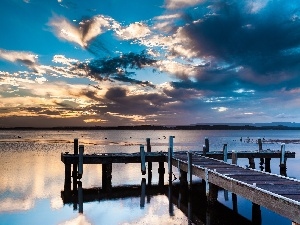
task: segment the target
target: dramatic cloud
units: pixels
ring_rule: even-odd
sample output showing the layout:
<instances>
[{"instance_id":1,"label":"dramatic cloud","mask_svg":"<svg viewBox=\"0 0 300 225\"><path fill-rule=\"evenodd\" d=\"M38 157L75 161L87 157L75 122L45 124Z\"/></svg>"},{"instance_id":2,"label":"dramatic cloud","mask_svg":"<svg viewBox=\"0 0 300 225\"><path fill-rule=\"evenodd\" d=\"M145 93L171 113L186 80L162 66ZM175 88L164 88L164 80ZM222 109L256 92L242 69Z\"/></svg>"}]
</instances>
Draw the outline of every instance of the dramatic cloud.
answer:
<instances>
[{"instance_id":1,"label":"dramatic cloud","mask_svg":"<svg viewBox=\"0 0 300 225\"><path fill-rule=\"evenodd\" d=\"M129 78L136 73L128 71L128 69L133 70L141 69L145 67L153 66L157 61L153 59L144 52L143 52L139 54L131 53L121 55L121 56L109 59L104 59L94 60L88 63L81 63L76 66L80 69L83 69L88 72L89 75L96 79L101 81L109 79L114 80L147 86L154 87L149 81L141 81Z\"/></svg>"},{"instance_id":2,"label":"dramatic cloud","mask_svg":"<svg viewBox=\"0 0 300 225\"><path fill-rule=\"evenodd\" d=\"M192 76L197 79L187 81L185 76L180 85L173 83L176 87L194 88L203 89L229 89L244 87L251 89L257 89L266 90L275 88L280 89L284 88L291 89L298 87L300 82L298 72L300 68L300 31L299 33L300 21L298 18L299 6L293 1L286 2L280 1L264 1L260 3L256 1L250 6L248 2L232 1L218 1L214 4L208 3L207 12L200 17L196 15L185 16L187 25L179 28L176 33L176 38L186 37L177 43L184 43L184 50L194 53L189 55L194 58L196 57L206 62L202 68L197 68L197 75ZM168 49L170 54L180 57L189 54L179 49L180 45ZM280 16L277 15L280 10Z\"/></svg>"},{"instance_id":3,"label":"dramatic cloud","mask_svg":"<svg viewBox=\"0 0 300 225\"><path fill-rule=\"evenodd\" d=\"M120 27L120 25L110 17L106 17L102 15L98 15L90 19L83 20L78 24L74 24L64 17L60 16L55 16L49 21L48 25L53 29L55 33L60 39L75 43L86 49L93 51L102 51L109 52L101 42L97 42L90 46L91 42L99 35L111 29L116 29Z\"/></svg>"}]
</instances>

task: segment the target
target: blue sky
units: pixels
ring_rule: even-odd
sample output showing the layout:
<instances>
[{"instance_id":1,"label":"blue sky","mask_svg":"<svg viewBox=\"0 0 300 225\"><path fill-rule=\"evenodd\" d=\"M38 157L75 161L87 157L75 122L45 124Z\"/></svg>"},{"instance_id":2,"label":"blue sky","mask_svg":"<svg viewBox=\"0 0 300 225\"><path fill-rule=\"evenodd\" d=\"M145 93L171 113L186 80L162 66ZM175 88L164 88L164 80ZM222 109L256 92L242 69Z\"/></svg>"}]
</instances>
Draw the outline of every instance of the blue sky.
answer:
<instances>
[{"instance_id":1,"label":"blue sky","mask_svg":"<svg viewBox=\"0 0 300 225\"><path fill-rule=\"evenodd\" d=\"M299 109L300 78L299 74L300 64L300 4L295 0L226 0L136 0L126 1L120 0L100 1L50 0L46 1L32 0L2 0L1 4L0 25L2 29L0 40L0 126L96 126L152 124L167 125L182 125L180 124L239 122L245 123L283 121L300 122Z\"/></svg>"}]
</instances>

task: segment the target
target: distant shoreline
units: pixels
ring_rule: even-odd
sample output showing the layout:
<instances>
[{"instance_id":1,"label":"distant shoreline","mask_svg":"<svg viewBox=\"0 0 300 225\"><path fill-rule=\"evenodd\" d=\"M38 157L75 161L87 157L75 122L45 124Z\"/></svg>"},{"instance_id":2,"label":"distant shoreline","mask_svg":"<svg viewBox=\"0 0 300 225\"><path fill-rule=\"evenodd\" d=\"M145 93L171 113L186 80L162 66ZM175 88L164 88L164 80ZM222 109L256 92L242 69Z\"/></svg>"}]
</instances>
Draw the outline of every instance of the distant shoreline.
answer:
<instances>
[{"instance_id":1,"label":"distant shoreline","mask_svg":"<svg viewBox=\"0 0 300 225\"><path fill-rule=\"evenodd\" d=\"M105 127L100 126L86 127L0 127L0 130L300 130L300 126L293 126L293 127L281 125L258 126L250 125L216 125L218 124L211 125L206 124L202 125L192 125L170 126L163 126L151 125L129 126L109 126Z\"/></svg>"}]
</instances>

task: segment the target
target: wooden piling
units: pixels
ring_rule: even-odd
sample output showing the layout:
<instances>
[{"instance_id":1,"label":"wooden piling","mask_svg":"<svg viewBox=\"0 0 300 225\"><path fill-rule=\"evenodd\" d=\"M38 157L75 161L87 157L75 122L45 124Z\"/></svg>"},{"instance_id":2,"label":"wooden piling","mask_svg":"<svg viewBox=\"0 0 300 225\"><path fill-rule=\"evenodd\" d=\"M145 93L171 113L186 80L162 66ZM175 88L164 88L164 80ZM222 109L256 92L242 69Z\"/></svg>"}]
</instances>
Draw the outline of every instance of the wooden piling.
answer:
<instances>
[{"instance_id":1,"label":"wooden piling","mask_svg":"<svg viewBox=\"0 0 300 225\"><path fill-rule=\"evenodd\" d=\"M173 149L173 136L169 136L169 141L168 156L168 171L169 175L172 174L172 165Z\"/></svg>"},{"instance_id":2,"label":"wooden piling","mask_svg":"<svg viewBox=\"0 0 300 225\"><path fill-rule=\"evenodd\" d=\"M106 163L108 164L102 164L102 189L109 192L111 190L112 186L112 164L110 163Z\"/></svg>"},{"instance_id":3,"label":"wooden piling","mask_svg":"<svg viewBox=\"0 0 300 225\"><path fill-rule=\"evenodd\" d=\"M209 150L209 140L206 136L205 139L206 152L209 152L210 148Z\"/></svg>"},{"instance_id":4,"label":"wooden piling","mask_svg":"<svg viewBox=\"0 0 300 225\"><path fill-rule=\"evenodd\" d=\"M192 152L188 151L190 152L187 152L188 164L188 178L187 176L188 180L189 188L193 187L192 186Z\"/></svg>"},{"instance_id":5,"label":"wooden piling","mask_svg":"<svg viewBox=\"0 0 300 225\"><path fill-rule=\"evenodd\" d=\"M249 162L249 167L253 169L255 169L255 162L253 157L250 157L248 158Z\"/></svg>"},{"instance_id":6,"label":"wooden piling","mask_svg":"<svg viewBox=\"0 0 300 225\"><path fill-rule=\"evenodd\" d=\"M232 197L233 211L237 213L238 213L237 197L238 196L234 193L232 193Z\"/></svg>"},{"instance_id":7,"label":"wooden piling","mask_svg":"<svg viewBox=\"0 0 300 225\"><path fill-rule=\"evenodd\" d=\"M232 164L237 164L238 156L237 155L237 151L236 153L233 149L232 154Z\"/></svg>"},{"instance_id":8,"label":"wooden piling","mask_svg":"<svg viewBox=\"0 0 300 225\"><path fill-rule=\"evenodd\" d=\"M285 167L286 165L285 149L285 143L282 143L281 146L281 152L280 165Z\"/></svg>"},{"instance_id":9,"label":"wooden piling","mask_svg":"<svg viewBox=\"0 0 300 225\"><path fill-rule=\"evenodd\" d=\"M78 178L80 179L82 178L83 170L83 157L84 149L84 145L79 145L79 157L78 172Z\"/></svg>"},{"instance_id":10,"label":"wooden piling","mask_svg":"<svg viewBox=\"0 0 300 225\"><path fill-rule=\"evenodd\" d=\"M65 177L64 190L67 191L71 191L71 164L65 164Z\"/></svg>"},{"instance_id":11,"label":"wooden piling","mask_svg":"<svg viewBox=\"0 0 300 225\"><path fill-rule=\"evenodd\" d=\"M73 180L73 191L76 191L77 189L77 169L78 165L79 164L75 163L73 165L73 170L72 174ZM74 141L74 154L75 156L78 155L78 138L75 138Z\"/></svg>"},{"instance_id":12,"label":"wooden piling","mask_svg":"<svg viewBox=\"0 0 300 225\"><path fill-rule=\"evenodd\" d=\"M149 176L152 177L152 162L148 162L148 179L149 181ZM146 138L147 148L147 153L152 151L151 150L150 138Z\"/></svg>"},{"instance_id":13,"label":"wooden piling","mask_svg":"<svg viewBox=\"0 0 300 225\"><path fill-rule=\"evenodd\" d=\"M140 145L140 149L141 163L141 169L142 175L145 175L146 173L146 164L145 166L146 161L145 160L145 156L144 145Z\"/></svg>"},{"instance_id":14,"label":"wooden piling","mask_svg":"<svg viewBox=\"0 0 300 225\"><path fill-rule=\"evenodd\" d=\"M264 150L262 148L262 140L260 138L258 139L259 151L260 151Z\"/></svg>"},{"instance_id":15,"label":"wooden piling","mask_svg":"<svg viewBox=\"0 0 300 225\"><path fill-rule=\"evenodd\" d=\"M78 138L75 138L74 141L74 155L78 155L78 145L79 141L78 143Z\"/></svg>"},{"instance_id":16,"label":"wooden piling","mask_svg":"<svg viewBox=\"0 0 300 225\"><path fill-rule=\"evenodd\" d=\"M265 172L267 172L271 173L271 169L270 164L271 158L265 158Z\"/></svg>"},{"instance_id":17,"label":"wooden piling","mask_svg":"<svg viewBox=\"0 0 300 225\"><path fill-rule=\"evenodd\" d=\"M260 205L253 203L252 204L252 220L253 224L261 225L262 220L261 216L261 212Z\"/></svg>"},{"instance_id":18,"label":"wooden piling","mask_svg":"<svg viewBox=\"0 0 300 225\"><path fill-rule=\"evenodd\" d=\"M180 186L185 187L189 186L188 185L188 182L187 177L188 173L182 170L180 170L180 179L179 177L180 181Z\"/></svg>"},{"instance_id":19,"label":"wooden piling","mask_svg":"<svg viewBox=\"0 0 300 225\"><path fill-rule=\"evenodd\" d=\"M159 166L158 170L159 176L159 182L158 182L160 186L163 186L164 184L164 175L165 173L164 162L159 162Z\"/></svg>"},{"instance_id":20,"label":"wooden piling","mask_svg":"<svg viewBox=\"0 0 300 225\"><path fill-rule=\"evenodd\" d=\"M224 144L223 147L223 161L226 162L227 162L227 155L228 153L227 148L227 144Z\"/></svg>"},{"instance_id":21,"label":"wooden piling","mask_svg":"<svg viewBox=\"0 0 300 225\"><path fill-rule=\"evenodd\" d=\"M281 151L280 166L279 164L280 170L280 175L285 176L287 176L286 171L287 170L286 165L285 149L285 143L282 143L281 146Z\"/></svg>"},{"instance_id":22,"label":"wooden piling","mask_svg":"<svg viewBox=\"0 0 300 225\"><path fill-rule=\"evenodd\" d=\"M207 150L206 152L206 146L204 144L203 146L203 156L207 156L206 155Z\"/></svg>"},{"instance_id":23,"label":"wooden piling","mask_svg":"<svg viewBox=\"0 0 300 225\"><path fill-rule=\"evenodd\" d=\"M210 183L209 184L209 192L207 197L207 201L209 205L213 205L214 204L217 202L218 192L218 186L214 184Z\"/></svg>"},{"instance_id":24,"label":"wooden piling","mask_svg":"<svg viewBox=\"0 0 300 225\"><path fill-rule=\"evenodd\" d=\"M258 143L259 149L258 150L259 152L263 150L262 145L262 139L260 138L258 139ZM264 163L264 158L260 158L260 165L261 167Z\"/></svg>"},{"instance_id":25,"label":"wooden piling","mask_svg":"<svg viewBox=\"0 0 300 225\"><path fill-rule=\"evenodd\" d=\"M78 197L79 209L79 213L83 213L83 194L82 183L80 180L78 183Z\"/></svg>"},{"instance_id":26,"label":"wooden piling","mask_svg":"<svg viewBox=\"0 0 300 225\"><path fill-rule=\"evenodd\" d=\"M145 204L146 192L146 179L144 178L142 178L141 185L141 191L140 204L140 208L144 208Z\"/></svg>"},{"instance_id":27,"label":"wooden piling","mask_svg":"<svg viewBox=\"0 0 300 225\"><path fill-rule=\"evenodd\" d=\"M168 191L169 207L169 215L173 217L174 215L174 206L172 202L172 181L171 176L173 175L169 174L169 182Z\"/></svg>"}]
</instances>

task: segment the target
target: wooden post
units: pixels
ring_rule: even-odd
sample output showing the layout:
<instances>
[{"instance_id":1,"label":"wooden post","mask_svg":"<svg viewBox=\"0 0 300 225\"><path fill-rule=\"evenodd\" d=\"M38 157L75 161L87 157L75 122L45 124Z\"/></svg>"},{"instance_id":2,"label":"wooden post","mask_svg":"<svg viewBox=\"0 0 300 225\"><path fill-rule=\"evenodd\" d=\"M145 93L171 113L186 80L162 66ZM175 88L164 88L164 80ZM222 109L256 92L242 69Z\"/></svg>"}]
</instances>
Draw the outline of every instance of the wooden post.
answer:
<instances>
[{"instance_id":1,"label":"wooden post","mask_svg":"<svg viewBox=\"0 0 300 225\"><path fill-rule=\"evenodd\" d=\"M252 204L252 220L253 224L261 225L262 220L261 215L260 205L253 203Z\"/></svg>"},{"instance_id":2,"label":"wooden post","mask_svg":"<svg viewBox=\"0 0 300 225\"><path fill-rule=\"evenodd\" d=\"M259 149L258 150L259 152L263 150L262 145L262 141L260 137L258 140ZM264 163L264 158L260 158L260 165L262 166Z\"/></svg>"},{"instance_id":3,"label":"wooden post","mask_svg":"<svg viewBox=\"0 0 300 225\"><path fill-rule=\"evenodd\" d=\"M79 145L79 157L78 172L78 178L80 179L82 178L83 170L83 157L84 149L84 145Z\"/></svg>"},{"instance_id":4,"label":"wooden post","mask_svg":"<svg viewBox=\"0 0 300 225\"><path fill-rule=\"evenodd\" d=\"M102 164L102 189L109 192L111 190L112 186L112 163L108 163L106 164Z\"/></svg>"},{"instance_id":5,"label":"wooden post","mask_svg":"<svg viewBox=\"0 0 300 225\"><path fill-rule=\"evenodd\" d=\"M78 155L78 145L79 141L78 143L78 138L75 138L74 141L74 155Z\"/></svg>"},{"instance_id":6,"label":"wooden post","mask_svg":"<svg viewBox=\"0 0 300 225\"><path fill-rule=\"evenodd\" d=\"M209 183L209 171L206 167L205 169L205 177L206 191L207 201L208 205L213 205L217 201L218 193L218 186L215 185L211 183Z\"/></svg>"},{"instance_id":7,"label":"wooden post","mask_svg":"<svg viewBox=\"0 0 300 225\"><path fill-rule=\"evenodd\" d=\"M281 153L280 166L279 164L280 170L280 175L285 176L287 176L286 171L286 164L285 149L285 143L282 143L281 146Z\"/></svg>"},{"instance_id":8,"label":"wooden post","mask_svg":"<svg viewBox=\"0 0 300 225\"><path fill-rule=\"evenodd\" d=\"M253 169L255 169L255 162L253 157L250 157L248 158L249 162L249 167Z\"/></svg>"},{"instance_id":9,"label":"wooden post","mask_svg":"<svg viewBox=\"0 0 300 225\"><path fill-rule=\"evenodd\" d=\"M179 177L180 181L180 186L184 187L188 186L187 176L188 178L188 173L182 170L180 170L180 179Z\"/></svg>"},{"instance_id":10,"label":"wooden post","mask_svg":"<svg viewBox=\"0 0 300 225\"><path fill-rule=\"evenodd\" d=\"M234 212L238 213L237 197L238 196L234 193L232 193L232 197L233 209Z\"/></svg>"},{"instance_id":11,"label":"wooden post","mask_svg":"<svg viewBox=\"0 0 300 225\"><path fill-rule=\"evenodd\" d=\"M140 208L144 208L145 204L146 190L146 179L144 178L142 178L141 185L141 191L140 204Z\"/></svg>"},{"instance_id":12,"label":"wooden post","mask_svg":"<svg viewBox=\"0 0 300 225\"><path fill-rule=\"evenodd\" d=\"M232 164L237 164L238 156L237 155L237 151L236 153L233 149L232 154Z\"/></svg>"},{"instance_id":13,"label":"wooden post","mask_svg":"<svg viewBox=\"0 0 300 225\"><path fill-rule=\"evenodd\" d=\"M75 163L73 165L73 170L72 174L73 180L73 191L76 191L77 189L77 169L78 165L79 164ZM74 141L74 154L75 156L78 155L78 138L75 138Z\"/></svg>"},{"instance_id":14,"label":"wooden post","mask_svg":"<svg viewBox=\"0 0 300 225\"><path fill-rule=\"evenodd\" d=\"M159 186L163 186L164 184L164 175L165 173L164 162L159 162L159 166L158 170L159 176Z\"/></svg>"},{"instance_id":15,"label":"wooden post","mask_svg":"<svg viewBox=\"0 0 300 225\"><path fill-rule=\"evenodd\" d=\"M173 136L169 136L169 141L168 156L168 168L169 178L171 174L172 176L172 165L173 149Z\"/></svg>"},{"instance_id":16,"label":"wooden post","mask_svg":"<svg viewBox=\"0 0 300 225\"><path fill-rule=\"evenodd\" d=\"M206 136L205 139L206 152L209 152L209 140Z\"/></svg>"},{"instance_id":17,"label":"wooden post","mask_svg":"<svg viewBox=\"0 0 300 225\"><path fill-rule=\"evenodd\" d=\"M280 165L281 165L285 166L286 162L285 151L285 143L282 143L281 146L281 154Z\"/></svg>"},{"instance_id":18,"label":"wooden post","mask_svg":"<svg viewBox=\"0 0 300 225\"><path fill-rule=\"evenodd\" d=\"M142 175L145 175L146 173L145 156L144 145L140 145L140 149L141 163L141 169Z\"/></svg>"},{"instance_id":19,"label":"wooden post","mask_svg":"<svg viewBox=\"0 0 300 225\"><path fill-rule=\"evenodd\" d=\"M207 150L206 152L206 146L204 144L203 146L203 156L207 156L206 155Z\"/></svg>"},{"instance_id":20,"label":"wooden post","mask_svg":"<svg viewBox=\"0 0 300 225\"><path fill-rule=\"evenodd\" d=\"M271 159L272 158L265 158L265 172L267 172L271 173L270 163Z\"/></svg>"},{"instance_id":21,"label":"wooden post","mask_svg":"<svg viewBox=\"0 0 300 225\"><path fill-rule=\"evenodd\" d=\"M260 151L264 150L262 148L262 142L261 138L258 139L259 151Z\"/></svg>"},{"instance_id":22,"label":"wooden post","mask_svg":"<svg viewBox=\"0 0 300 225\"><path fill-rule=\"evenodd\" d=\"M169 214L170 216L174 216L174 207L172 201L172 179L169 179L168 193L169 203Z\"/></svg>"},{"instance_id":23,"label":"wooden post","mask_svg":"<svg viewBox=\"0 0 300 225\"><path fill-rule=\"evenodd\" d=\"M66 164L65 162L65 177L64 190L67 191L71 191L71 164Z\"/></svg>"},{"instance_id":24,"label":"wooden post","mask_svg":"<svg viewBox=\"0 0 300 225\"><path fill-rule=\"evenodd\" d=\"M209 185L209 192L207 198L208 204L211 205L215 204L217 202L218 192L218 186L214 184L210 183L208 183Z\"/></svg>"},{"instance_id":25,"label":"wooden post","mask_svg":"<svg viewBox=\"0 0 300 225\"><path fill-rule=\"evenodd\" d=\"M223 161L226 162L227 162L227 155L228 153L227 148L227 144L224 144L223 147Z\"/></svg>"},{"instance_id":26,"label":"wooden post","mask_svg":"<svg viewBox=\"0 0 300 225\"><path fill-rule=\"evenodd\" d=\"M151 185L152 175L152 162L148 162L148 184ZM151 152L151 149L150 138L148 138L146 139L147 147L147 153Z\"/></svg>"},{"instance_id":27,"label":"wooden post","mask_svg":"<svg viewBox=\"0 0 300 225\"><path fill-rule=\"evenodd\" d=\"M83 194L82 183L80 180L78 183L78 197L79 209L79 213L83 213Z\"/></svg>"},{"instance_id":28,"label":"wooden post","mask_svg":"<svg viewBox=\"0 0 300 225\"><path fill-rule=\"evenodd\" d=\"M192 186L192 152L188 151L190 152L187 152L188 164L188 180L189 188L193 187Z\"/></svg>"},{"instance_id":29,"label":"wooden post","mask_svg":"<svg viewBox=\"0 0 300 225\"><path fill-rule=\"evenodd\" d=\"M280 164L285 164L285 143L282 143L281 146L281 155Z\"/></svg>"}]
</instances>

